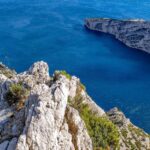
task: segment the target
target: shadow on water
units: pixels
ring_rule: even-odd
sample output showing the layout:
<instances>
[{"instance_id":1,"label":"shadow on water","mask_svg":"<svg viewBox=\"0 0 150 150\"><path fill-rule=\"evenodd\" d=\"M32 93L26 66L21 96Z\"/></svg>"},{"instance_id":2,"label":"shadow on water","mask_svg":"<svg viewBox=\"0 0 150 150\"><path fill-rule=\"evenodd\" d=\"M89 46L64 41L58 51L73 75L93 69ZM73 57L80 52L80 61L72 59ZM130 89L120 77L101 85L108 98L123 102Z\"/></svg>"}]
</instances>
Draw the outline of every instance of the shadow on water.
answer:
<instances>
[{"instance_id":1,"label":"shadow on water","mask_svg":"<svg viewBox=\"0 0 150 150\"><path fill-rule=\"evenodd\" d=\"M139 61L143 61L143 63L150 63L150 54L147 53L141 50L137 49L131 48L125 45L125 44L118 40L112 35L106 33L90 30L89 29L85 27L84 29L87 33L95 36L100 39L102 39L102 38L106 41L110 40L108 41L112 42L109 44L113 44L113 46L116 46L112 48L112 47L110 49L115 55L129 59L137 60L138 59ZM109 46L108 44L107 46Z\"/></svg>"}]
</instances>

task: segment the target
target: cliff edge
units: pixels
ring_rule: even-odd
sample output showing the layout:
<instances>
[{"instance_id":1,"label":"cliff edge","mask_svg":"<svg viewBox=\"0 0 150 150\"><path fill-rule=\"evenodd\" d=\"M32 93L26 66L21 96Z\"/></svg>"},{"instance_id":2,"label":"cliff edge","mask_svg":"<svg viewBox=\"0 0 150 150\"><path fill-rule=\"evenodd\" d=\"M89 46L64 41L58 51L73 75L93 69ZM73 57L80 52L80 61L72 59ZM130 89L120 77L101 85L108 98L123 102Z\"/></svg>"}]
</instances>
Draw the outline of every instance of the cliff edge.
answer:
<instances>
[{"instance_id":1,"label":"cliff edge","mask_svg":"<svg viewBox=\"0 0 150 150\"><path fill-rule=\"evenodd\" d=\"M88 95L84 86L77 77L71 76L64 71L56 71L50 78L49 73L49 68L46 62L41 61L33 64L29 69L29 70L19 74L9 69L3 65L0 66L0 150L82 150L105 149L117 149L124 150L139 149L146 150L150 149L150 136L142 130L131 123L119 109L114 108L107 112L106 112L93 101Z\"/></svg>"}]
</instances>

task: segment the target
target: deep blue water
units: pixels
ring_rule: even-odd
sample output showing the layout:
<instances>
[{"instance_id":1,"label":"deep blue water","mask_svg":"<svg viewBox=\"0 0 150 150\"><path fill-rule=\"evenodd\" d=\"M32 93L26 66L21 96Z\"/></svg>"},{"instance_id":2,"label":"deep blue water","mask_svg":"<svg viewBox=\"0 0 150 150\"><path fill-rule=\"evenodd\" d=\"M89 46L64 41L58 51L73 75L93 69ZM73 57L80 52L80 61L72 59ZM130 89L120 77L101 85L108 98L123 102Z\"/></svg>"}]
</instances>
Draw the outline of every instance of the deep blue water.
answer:
<instances>
[{"instance_id":1,"label":"deep blue water","mask_svg":"<svg viewBox=\"0 0 150 150\"><path fill-rule=\"evenodd\" d=\"M70 74L78 76L86 86L89 94L96 102L106 110L116 106L123 110L127 116L137 125L149 132L150 132L150 55L140 51L133 49L127 47L111 37L111 36L99 33L90 32L84 28L83 23L84 18L91 17L108 17L124 19L131 18L141 18L149 20L150 18L150 0L133 0L113 0L112 2L104 0L0 0L0 60L11 68L15 68L19 72L23 71L29 67L34 61L43 60L49 63L50 69L50 73L52 74L54 70L59 69L67 70Z\"/></svg>"}]
</instances>

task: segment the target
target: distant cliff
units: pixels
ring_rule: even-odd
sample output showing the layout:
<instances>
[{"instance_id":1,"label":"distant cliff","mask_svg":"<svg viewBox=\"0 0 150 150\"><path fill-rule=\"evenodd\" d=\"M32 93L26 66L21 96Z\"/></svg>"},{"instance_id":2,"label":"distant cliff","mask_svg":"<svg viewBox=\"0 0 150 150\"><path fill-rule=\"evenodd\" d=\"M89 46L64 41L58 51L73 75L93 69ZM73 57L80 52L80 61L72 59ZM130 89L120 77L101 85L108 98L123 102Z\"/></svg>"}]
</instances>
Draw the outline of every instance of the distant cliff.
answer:
<instances>
[{"instance_id":1,"label":"distant cliff","mask_svg":"<svg viewBox=\"0 0 150 150\"><path fill-rule=\"evenodd\" d=\"M106 112L93 101L88 95L84 86L77 77L71 76L64 71L56 71L53 76L49 76L49 70L48 65L42 61L33 64L29 69L29 70L19 74L9 69L3 65L0 65L0 150L88 150L109 149L132 150L130 149L146 150L150 149L150 136L142 130L131 123L119 109L114 108L107 112Z\"/></svg>"},{"instance_id":2,"label":"distant cliff","mask_svg":"<svg viewBox=\"0 0 150 150\"><path fill-rule=\"evenodd\" d=\"M88 29L102 32L111 34L115 36L115 38L122 42L126 45L132 48L139 49L144 51L148 53L150 53L150 23L149 21L139 20L122 20L99 18L92 18L90 19L86 19L85 21L85 25Z\"/></svg>"}]
</instances>

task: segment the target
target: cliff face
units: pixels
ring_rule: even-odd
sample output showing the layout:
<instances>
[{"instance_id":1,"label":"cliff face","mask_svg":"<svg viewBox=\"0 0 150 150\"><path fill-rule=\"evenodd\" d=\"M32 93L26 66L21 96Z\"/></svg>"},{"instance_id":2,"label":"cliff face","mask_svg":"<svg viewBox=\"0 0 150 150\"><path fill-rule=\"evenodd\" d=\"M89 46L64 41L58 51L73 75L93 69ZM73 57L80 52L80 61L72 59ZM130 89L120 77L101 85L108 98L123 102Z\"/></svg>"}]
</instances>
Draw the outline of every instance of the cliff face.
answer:
<instances>
[{"instance_id":1,"label":"cliff face","mask_svg":"<svg viewBox=\"0 0 150 150\"><path fill-rule=\"evenodd\" d=\"M115 36L115 38L119 40L129 47L139 49L144 51L150 53L150 22L141 20L123 20L107 19L102 18L98 19L86 19L85 21L85 25L88 29L102 32L111 34Z\"/></svg>"},{"instance_id":2,"label":"cliff face","mask_svg":"<svg viewBox=\"0 0 150 150\"><path fill-rule=\"evenodd\" d=\"M146 149L144 150L150 149L150 142L149 135L135 126L126 118L122 112L115 108L106 113L102 108L101 108L89 97L79 79L72 75L72 77L63 71L57 71L51 78L49 75L49 70L48 65L44 62L37 62L30 67L29 70L20 74L13 72L4 66L0 75L0 150L89 150L101 148L108 149L108 148L115 149ZM95 141L98 137L99 142Z\"/></svg>"}]
</instances>

